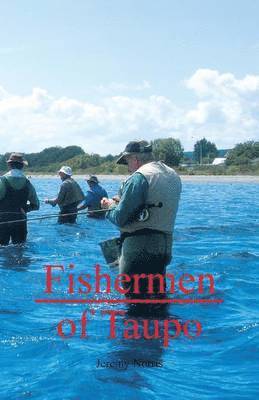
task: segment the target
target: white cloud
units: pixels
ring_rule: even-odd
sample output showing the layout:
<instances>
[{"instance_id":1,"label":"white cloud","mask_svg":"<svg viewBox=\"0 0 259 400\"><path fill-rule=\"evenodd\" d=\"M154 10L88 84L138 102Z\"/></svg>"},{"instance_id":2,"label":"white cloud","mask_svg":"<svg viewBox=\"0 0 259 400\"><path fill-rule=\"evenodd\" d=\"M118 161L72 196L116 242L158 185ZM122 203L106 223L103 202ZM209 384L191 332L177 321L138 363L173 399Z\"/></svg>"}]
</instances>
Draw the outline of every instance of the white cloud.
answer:
<instances>
[{"instance_id":1,"label":"white cloud","mask_svg":"<svg viewBox=\"0 0 259 400\"><path fill-rule=\"evenodd\" d=\"M259 76L252 75L248 75L241 79L237 79L233 74L229 73L220 74L217 70L199 69L195 73L190 79L186 81L186 87L193 90L197 96L199 100L196 107L186 113L187 123L189 130L198 131L201 136L203 135L216 142L217 145L225 147L232 146L236 143L251 139L259 139Z\"/></svg>"},{"instance_id":2,"label":"white cloud","mask_svg":"<svg viewBox=\"0 0 259 400\"><path fill-rule=\"evenodd\" d=\"M96 87L96 90L102 94L106 93L121 92L140 92L149 89L151 89L151 84L146 80L145 79L142 83L134 85L130 85L125 83L113 82L108 85L100 85Z\"/></svg>"},{"instance_id":3,"label":"white cloud","mask_svg":"<svg viewBox=\"0 0 259 400\"><path fill-rule=\"evenodd\" d=\"M218 96L235 96L239 94L251 94L255 93L259 94L259 75L247 75L242 79L236 79L234 75L230 73L226 73L220 74L217 70L203 69L198 69L190 79L186 80L186 85L188 89L193 89L198 96L203 98L204 97L209 96L213 98L218 98Z\"/></svg>"},{"instance_id":4,"label":"white cloud","mask_svg":"<svg viewBox=\"0 0 259 400\"><path fill-rule=\"evenodd\" d=\"M222 74L215 70L199 69L186 82L186 88L193 91L197 99L197 103L191 108L180 108L168 97L155 95L138 97L129 95L101 96L98 102L92 103L71 98L65 97L56 98L43 89L34 88L31 94L24 96L10 93L0 86L0 135L1 145L0 154L9 151L37 151L52 145L67 145L76 144L82 146L87 152L97 152L103 154L120 152L128 141L138 138L144 138L149 140L159 137L167 137L171 136L179 138L186 149L191 149L194 141L204 136L213 141L221 148L231 147L236 143L251 139L259 139L259 76L248 75L241 79L237 79L233 74L228 73Z\"/></svg>"}]
</instances>

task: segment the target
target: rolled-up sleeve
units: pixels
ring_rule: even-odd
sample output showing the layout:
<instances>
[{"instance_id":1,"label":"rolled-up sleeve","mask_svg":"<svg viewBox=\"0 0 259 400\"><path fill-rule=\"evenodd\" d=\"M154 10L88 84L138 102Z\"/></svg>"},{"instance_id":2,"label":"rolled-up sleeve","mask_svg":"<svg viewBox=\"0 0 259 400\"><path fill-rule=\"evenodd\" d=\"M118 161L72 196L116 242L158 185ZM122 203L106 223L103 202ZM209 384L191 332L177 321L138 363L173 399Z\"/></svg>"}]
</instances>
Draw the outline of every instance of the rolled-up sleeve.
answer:
<instances>
[{"instance_id":1,"label":"rolled-up sleeve","mask_svg":"<svg viewBox=\"0 0 259 400\"><path fill-rule=\"evenodd\" d=\"M122 195L118 206L107 212L107 217L111 222L119 227L123 227L125 225L134 221L138 213L144 206L146 202L148 190L148 183L145 177L140 173L135 173L132 177L127 180L124 185L122 191Z\"/></svg>"}]
</instances>

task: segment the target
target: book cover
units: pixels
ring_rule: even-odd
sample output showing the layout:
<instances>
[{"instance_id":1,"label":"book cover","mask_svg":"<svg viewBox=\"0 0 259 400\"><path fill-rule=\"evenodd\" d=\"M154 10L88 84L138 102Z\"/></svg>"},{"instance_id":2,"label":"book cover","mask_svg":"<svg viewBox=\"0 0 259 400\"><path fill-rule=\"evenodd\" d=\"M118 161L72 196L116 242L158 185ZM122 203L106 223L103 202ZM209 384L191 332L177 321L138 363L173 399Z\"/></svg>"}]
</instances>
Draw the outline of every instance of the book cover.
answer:
<instances>
[{"instance_id":1,"label":"book cover","mask_svg":"<svg viewBox=\"0 0 259 400\"><path fill-rule=\"evenodd\" d=\"M258 212L259 180L258 176L259 140L258 94L259 90L258 57L258 4L241 0L236 2L168 1L59 1L34 2L30 0L23 3L18 1L2 2L0 17L0 171L0 285L0 334L1 400L82 400L103 399L154 400L167 398L195 400L254 400L258 398L258 297L259 237ZM61 167L72 168L73 177L87 195L89 175L95 175L110 198L121 194L121 184L127 176L127 169L115 163L127 144L137 139L152 142L155 156L174 168L181 177L182 189L173 235L172 258L166 269L166 276L158 276L159 294L152 293L154 276L148 277L149 296L140 296L140 276L121 275L112 252L118 252L119 228L107 218L96 218L86 209L80 211L76 223L58 224L60 207L47 204L46 199L56 199L62 183L58 173ZM40 208L27 213L28 236L25 243L4 243L3 235L17 223L14 218L6 219L7 212L5 176L12 152L21 152L29 164L24 170L40 201ZM129 297L124 284L131 282L135 295ZM158 243L150 241L149 247L142 250L148 254ZM140 222L149 217L141 209ZM164 198L153 206L162 207Z\"/></svg>"}]
</instances>

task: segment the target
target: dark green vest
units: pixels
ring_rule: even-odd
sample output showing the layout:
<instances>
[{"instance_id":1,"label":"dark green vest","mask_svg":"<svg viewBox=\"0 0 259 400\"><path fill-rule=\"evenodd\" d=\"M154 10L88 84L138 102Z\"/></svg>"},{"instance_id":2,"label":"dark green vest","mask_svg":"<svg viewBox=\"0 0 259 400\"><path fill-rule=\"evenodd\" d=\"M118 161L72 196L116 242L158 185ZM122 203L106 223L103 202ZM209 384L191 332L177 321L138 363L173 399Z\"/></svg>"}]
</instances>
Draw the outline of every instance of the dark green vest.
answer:
<instances>
[{"instance_id":1,"label":"dark green vest","mask_svg":"<svg viewBox=\"0 0 259 400\"><path fill-rule=\"evenodd\" d=\"M0 212L20 212L22 207L25 211L26 210L29 191L30 182L26 178L26 182L25 184L22 188L18 190L13 188L8 181L9 180L5 177L1 177L1 178L5 185L6 191L5 197L1 200L0 201Z\"/></svg>"}]
</instances>

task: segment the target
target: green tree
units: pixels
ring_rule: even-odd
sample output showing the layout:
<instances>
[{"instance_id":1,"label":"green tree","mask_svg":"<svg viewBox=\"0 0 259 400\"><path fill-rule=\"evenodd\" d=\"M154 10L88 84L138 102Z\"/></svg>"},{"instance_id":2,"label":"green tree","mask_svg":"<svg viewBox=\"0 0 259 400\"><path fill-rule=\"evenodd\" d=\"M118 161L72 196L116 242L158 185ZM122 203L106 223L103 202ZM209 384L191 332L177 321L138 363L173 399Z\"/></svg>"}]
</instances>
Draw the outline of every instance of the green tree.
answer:
<instances>
[{"instance_id":1,"label":"green tree","mask_svg":"<svg viewBox=\"0 0 259 400\"><path fill-rule=\"evenodd\" d=\"M76 156L85 154L84 150L79 146L73 145L69 146L68 146L62 149L62 153L61 151L59 155L59 160L57 161L61 161L61 162L72 158Z\"/></svg>"},{"instance_id":2,"label":"green tree","mask_svg":"<svg viewBox=\"0 0 259 400\"><path fill-rule=\"evenodd\" d=\"M213 143L204 138L195 143L194 148L194 159L201 164L202 164L205 158L208 162L212 162L214 158L218 156L218 151L216 145Z\"/></svg>"},{"instance_id":3,"label":"green tree","mask_svg":"<svg viewBox=\"0 0 259 400\"><path fill-rule=\"evenodd\" d=\"M109 161L114 161L116 158L117 157L110 154L109 154L105 156L104 155L103 160L104 162Z\"/></svg>"},{"instance_id":4,"label":"green tree","mask_svg":"<svg viewBox=\"0 0 259 400\"><path fill-rule=\"evenodd\" d=\"M68 146L64 148L57 146L50 147L45 149L40 152L36 153L25 154L25 157L28 162L30 167L41 166L46 166L52 163L61 163L74 157L80 155L84 154L84 150L79 146L71 145L73 146Z\"/></svg>"},{"instance_id":5,"label":"green tree","mask_svg":"<svg viewBox=\"0 0 259 400\"><path fill-rule=\"evenodd\" d=\"M153 148L153 153L156 160L163 160L166 164L174 166L178 166L180 162L183 157L183 152L184 150L179 139L167 138L165 139L155 139L152 143L151 141Z\"/></svg>"},{"instance_id":6,"label":"green tree","mask_svg":"<svg viewBox=\"0 0 259 400\"><path fill-rule=\"evenodd\" d=\"M85 153L85 154L77 156L69 160L68 161L69 166L76 170L79 169L81 170L86 169L90 167L95 167L100 165L103 161L101 156L97 154L89 154Z\"/></svg>"},{"instance_id":7,"label":"green tree","mask_svg":"<svg viewBox=\"0 0 259 400\"><path fill-rule=\"evenodd\" d=\"M259 158L259 142L252 141L248 141L246 142L237 144L233 149L228 152L226 162L227 165L247 165L254 159Z\"/></svg>"}]
</instances>

